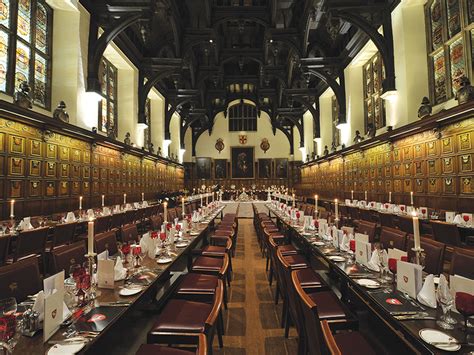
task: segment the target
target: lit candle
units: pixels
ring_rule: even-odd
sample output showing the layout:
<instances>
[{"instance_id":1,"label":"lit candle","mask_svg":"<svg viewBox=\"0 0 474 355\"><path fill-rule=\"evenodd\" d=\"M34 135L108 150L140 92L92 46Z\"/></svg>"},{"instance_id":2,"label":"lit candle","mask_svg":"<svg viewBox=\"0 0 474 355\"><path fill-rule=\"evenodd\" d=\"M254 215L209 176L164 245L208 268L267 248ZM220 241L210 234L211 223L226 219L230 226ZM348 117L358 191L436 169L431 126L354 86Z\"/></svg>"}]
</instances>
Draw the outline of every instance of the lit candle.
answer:
<instances>
[{"instance_id":1,"label":"lit candle","mask_svg":"<svg viewBox=\"0 0 474 355\"><path fill-rule=\"evenodd\" d=\"M125 206L126 203L126 199L127 195L125 192L123 195L123 203Z\"/></svg>"},{"instance_id":2,"label":"lit candle","mask_svg":"<svg viewBox=\"0 0 474 355\"><path fill-rule=\"evenodd\" d=\"M83 198L81 195L79 198L79 210L82 210L82 202Z\"/></svg>"},{"instance_id":3,"label":"lit candle","mask_svg":"<svg viewBox=\"0 0 474 355\"><path fill-rule=\"evenodd\" d=\"M392 193L393 192L389 191L389 201L387 202L391 203L392 201Z\"/></svg>"},{"instance_id":4,"label":"lit candle","mask_svg":"<svg viewBox=\"0 0 474 355\"><path fill-rule=\"evenodd\" d=\"M164 209L164 221L166 224L168 216L167 211L167 202L165 202L163 203Z\"/></svg>"},{"instance_id":5,"label":"lit candle","mask_svg":"<svg viewBox=\"0 0 474 355\"><path fill-rule=\"evenodd\" d=\"M15 199L11 200L10 205L10 218L13 219L14 217L14 208L15 200L13 200Z\"/></svg>"},{"instance_id":6,"label":"lit candle","mask_svg":"<svg viewBox=\"0 0 474 355\"><path fill-rule=\"evenodd\" d=\"M206 193L206 207L208 205L208 201L209 193Z\"/></svg>"},{"instance_id":7,"label":"lit candle","mask_svg":"<svg viewBox=\"0 0 474 355\"><path fill-rule=\"evenodd\" d=\"M354 192L355 191L351 190L351 200L354 200Z\"/></svg>"},{"instance_id":8,"label":"lit candle","mask_svg":"<svg viewBox=\"0 0 474 355\"><path fill-rule=\"evenodd\" d=\"M88 254L91 255L93 254L94 250L94 221L92 220L91 219L88 223Z\"/></svg>"},{"instance_id":9,"label":"lit candle","mask_svg":"<svg viewBox=\"0 0 474 355\"><path fill-rule=\"evenodd\" d=\"M102 195L101 198L101 206L104 207L105 203L105 195Z\"/></svg>"},{"instance_id":10,"label":"lit candle","mask_svg":"<svg viewBox=\"0 0 474 355\"><path fill-rule=\"evenodd\" d=\"M295 206L295 195L293 192L292 197L292 205L294 209Z\"/></svg>"},{"instance_id":11,"label":"lit candle","mask_svg":"<svg viewBox=\"0 0 474 355\"><path fill-rule=\"evenodd\" d=\"M365 198L366 202L368 198L368 193L369 192L365 191Z\"/></svg>"},{"instance_id":12,"label":"lit candle","mask_svg":"<svg viewBox=\"0 0 474 355\"><path fill-rule=\"evenodd\" d=\"M315 203L315 210L319 209L318 208L318 195L314 195Z\"/></svg>"},{"instance_id":13,"label":"lit candle","mask_svg":"<svg viewBox=\"0 0 474 355\"><path fill-rule=\"evenodd\" d=\"M200 194L200 206L204 205L203 204L203 196L204 195Z\"/></svg>"},{"instance_id":14,"label":"lit candle","mask_svg":"<svg viewBox=\"0 0 474 355\"><path fill-rule=\"evenodd\" d=\"M184 216L185 212L185 199L186 198L182 197L182 213Z\"/></svg>"},{"instance_id":15,"label":"lit candle","mask_svg":"<svg viewBox=\"0 0 474 355\"><path fill-rule=\"evenodd\" d=\"M338 199L335 199L335 220L339 220L338 215Z\"/></svg>"},{"instance_id":16,"label":"lit candle","mask_svg":"<svg viewBox=\"0 0 474 355\"><path fill-rule=\"evenodd\" d=\"M413 191L410 192L410 197L411 205L415 204L414 203L413 198L414 198Z\"/></svg>"},{"instance_id":17,"label":"lit candle","mask_svg":"<svg viewBox=\"0 0 474 355\"><path fill-rule=\"evenodd\" d=\"M414 210L412 213L413 220L414 240L414 246L415 250L419 250L421 249L420 238L419 219Z\"/></svg>"},{"instance_id":18,"label":"lit candle","mask_svg":"<svg viewBox=\"0 0 474 355\"><path fill-rule=\"evenodd\" d=\"M142 202L144 202L144 194L142 191L141 195L142 199Z\"/></svg>"}]
</instances>

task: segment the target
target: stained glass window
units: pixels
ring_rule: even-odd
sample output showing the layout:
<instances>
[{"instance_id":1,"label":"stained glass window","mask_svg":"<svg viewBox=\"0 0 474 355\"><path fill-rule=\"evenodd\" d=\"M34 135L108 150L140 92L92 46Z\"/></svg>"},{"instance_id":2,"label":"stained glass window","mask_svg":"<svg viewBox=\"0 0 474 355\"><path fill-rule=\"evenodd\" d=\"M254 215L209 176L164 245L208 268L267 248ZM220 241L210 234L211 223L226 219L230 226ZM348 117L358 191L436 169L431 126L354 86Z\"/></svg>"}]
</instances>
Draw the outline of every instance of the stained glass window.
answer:
<instances>
[{"instance_id":1,"label":"stained glass window","mask_svg":"<svg viewBox=\"0 0 474 355\"><path fill-rule=\"evenodd\" d=\"M151 142L151 101L148 97L145 104L145 122L147 125L147 127L144 131L144 147L149 150L149 145Z\"/></svg>"},{"instance_id":2,"label":"stained glass window","mask_svg":"<svg viewBox=\"0 0 474 355\"><path fill-rule=\"evenodd\" d=\"M50 71L50 34L52 18L52 11L44 0L0 0L0 91L5 92L12 95L21 82L25 81L30 85L32 98L36 105L46 108L50 108L50 82L51 78Z\"/></svg>"},{"instance_id":3,"label":"stained glass window","mask_svg":"<svg viewBox=\"0 0 474 355\"><path fill-rule=\"evenodd\" d=\"M466 7L460 0L430 0L426 6L426 15L428 26L428 40L431 51L429 54L430 60L430 84L432 101L436 104L443 102L455 96L460 84L460 78L464 75L472 78L473 70L468 68L468 63L472 63L473 54L472 45L472 34L474 15L473 1L469 0Z\"/></svg>"},{"instance_id":4,"label":"stained glass window","mask_svg":"<svg viewBox=\"0 0 474 355\"><path fill-rule=\"evenodd\" d=\"M383 62L378 52L363 66L364 88L364 100L365 122L366 131L367 133L369 124L373 125L376 130L385 126L385 109L383 99L380 97L382 92L382 82L385 76Z\"/></svg>"},{"instance_id":5,"label":"stained glass window","mask_svg":"<svg viewBox=\"0 0 474 355\"><path fill-rule=\"evenodd\" d=\"M99 130L109 136L113 137L117 137L117 104L116 100L117 96L117 68L105 58L103 58L100 67L101 91L103 98L99 107Z\"/></svg>"}]
</instances>

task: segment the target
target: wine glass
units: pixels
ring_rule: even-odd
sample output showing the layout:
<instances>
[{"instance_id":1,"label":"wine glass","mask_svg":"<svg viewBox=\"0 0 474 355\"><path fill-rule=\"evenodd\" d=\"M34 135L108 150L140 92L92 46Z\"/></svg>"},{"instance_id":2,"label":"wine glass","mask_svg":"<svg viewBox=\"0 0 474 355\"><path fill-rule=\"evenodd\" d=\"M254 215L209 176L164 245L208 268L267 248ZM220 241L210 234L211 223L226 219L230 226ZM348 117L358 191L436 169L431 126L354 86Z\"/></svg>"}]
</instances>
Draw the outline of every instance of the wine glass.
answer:
<instances>
[{"instance_id":1,"label":"wine glass","mask_svg":"<svg viewBox=\"0 0 474 355\"><path fill-rule=\"evenodd\" d=\"M17 309L17 303L15 298L11 297L4 299L0 300L0 349L2 348L7 351L8 354L11 354L18 340L17 323L16 315Z\"/></svg>"},{"instance_id":2,"label":"wine glass","mask_svg":"<svg viewBox=\"0 0 474 355\"><path fill-rule=\"evenodd\" d=\"M453 303L453 299L451 295L448 287L438 287L436 294L437 300L441 306L443 313L439 320L437 320L436 324L443 329L449 330L454 329L454 326L447 321L448 312Z\"/></svg>"},{"instance_id":3,"label":"wine glass","mask_svg":"<svg viewBox=\"0 0 474 355\"><path fill-rule=\"evenodd\" d=\"M388 267L393 276L392 277L393 288L395 291L396 285L396 280L397 268L397 264L398 260L395 258L389 258L388 261Z\"/></svg>"}]
</instances>

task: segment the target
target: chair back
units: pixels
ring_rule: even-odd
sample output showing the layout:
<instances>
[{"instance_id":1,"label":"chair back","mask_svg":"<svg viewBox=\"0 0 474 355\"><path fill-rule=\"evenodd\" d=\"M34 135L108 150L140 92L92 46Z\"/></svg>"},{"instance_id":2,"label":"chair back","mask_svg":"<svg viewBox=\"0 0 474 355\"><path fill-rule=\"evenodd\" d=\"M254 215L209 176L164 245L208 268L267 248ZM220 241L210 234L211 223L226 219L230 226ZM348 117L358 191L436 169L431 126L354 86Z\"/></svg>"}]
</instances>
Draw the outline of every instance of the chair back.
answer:
<instances>
[{"instance_id":1,"label":"chair back","mask_svg":"<svg viewBox=\"0 0 474 355\"><path fill-rule=\"evenodd\" d=\"M123 222L122 221L123 225L124 225L132 223L136 222L135 221L136 211L134 210L129 210L125 212L125 214Z\"/></svg>"},{"instance_id":2,"label":"chair back","mask_svg":"<svg viewBox=\"0 0 474 355\"><path fill-rule=\"evenodd\" d=\"M177 216L176 210L175 208L171 208L169 209L168 210L168 221L172 222Z\"/></svg>"},{"instance_id":3,"label":"chair back","mask_svg":"<svg viewBox=\"0 0 474 355\"><path fill-rule=\"evenodd\" d=\"M408 234L414 234L413 225L413 221L412 217L408 216L398 216L398 228Z\"/></svg>"},{"instance_id":4,"label":"chair back","mask_svg":"<svg viewBox=\"0 0 474 355\"><path fill-rule=\"evenodd\" d=\"M103 217L98 217L94 222L94 233L97 234L105 232L109 230L110 229L111 221L111 216L101 216Z\"/></svg>"},{"instance_id":5,"label":"chair back","mask_svg":"<svg viewBox=\"0 0 474 355\"><path fill-rule=\"evenodd\" d=\"M160 230L163 223L163 221L162 216L158 214L151 217L150 220L151 229L155 231Z\"/></svg>"},{"instance_id":6,"label":"chair back","mask_svg":"<svg viewBox=\"0 0 474 355\"><path fill-rule=\"evenodd\" d=\"M307 341L306 343L307 349L306 349L309 355L322 355L321 346L321 336L319 320L316 304L308 295L301 286L296 271L291 272L292 283L301 306L301 311L303 318Z\"/></svg>"},{"instance_id":7,"label":"chair back","mask_svg":"<svg viewBox=\"0 0 474 355\"><path fill-rule=\"evenodd\" d=\"M379 212L379 220L382 227L385 227L394 228L394 224L392 218L392 214L390 213Z\"/></svg>"},{"instance_id":8,"label":"chair back","mask_svg":"<svg viewBox=\"0 0 474 355\"><path fill-rule=\"evenodd\" d=\"M373 213L371 210L365 209L359 209L360 219L369 222L374 222L374 218Z\"/></svg>"},{"instance_id":9,"label":"chair back","mask_svg":"<svg viewBox=\"0 0 474 355\"><path fill-rule=\"evenodd\" d=\"M69 244L73 242L77 226L77 222L72 222L70 223L57 224L54 229L52 241L53 243L52 248L62 245Z\"/></svg>"},{"instance_id":10,"label":"chair back","mask_svg":"<svg viewBox=\"0 0 474 355\"><path fill-rule=\"evenodd\" d=\"M432 228L433 236L435 240L455 247L461 246L461 239L459 231L457 226L446 222L440 221L431 220L430 223Z\"/></svg>"},{"instance_id":11,"label":"chair back","mask_svg":"<svg viewBox=\"0 0 474 355\"><path fill-rule=\"evenodd\" d=\"M41 281L38 262L38 258L34 257L30 257L6 266L0 267L0 299L11 297L14 297L18 303L24 301L28 295L32 295L35 294L41 290L43 286Z\"/></svg>"},{"instance_id":12,"label":"chair back","mask_svg":"<svg viewBox=\"0 0 474 355\"><path fill-rule=\"evenodd\" d=\"M425 267L424 271L430 274L439 275L443 272L443 267L446 244L427 238L421 237L420 240L420 245L423 250L424 248L425 258ZM410 261L415 255L412 249L414 246L414 239L413 235L409 235L407 239L407 247L408 257Z\"/></svg>"},{"instance_id":13,"label":"chair back","mask_svg":"<svg viewBox=\"0 0 474 355\"><path fill-rule=\"evenodd\" d=\"M57 273L64 270L66 278L69 277L70 267L75 264L82 264L86 261L85 254L87 253L86 246L84 241L80 241L69 245L64 245L54 249L51 251L53 261L52 266L53 267L52 274Z\"/></svg>"},{"instance_id":14,"label":"chair back","mask_svg":"<svg viewBox=\"0 0 474 355\"><path fill-rule=\"evenodd\" d=\"M0 266L4 265L8 255L11 240L11 236L9 235L1 237L0 238Z\"/></svg>"},{"instance_id":15,"label":"chair back","mask_svg":"<svg viewBox=\"0 0 474 355\"><path fill-rule=\"evenodd\" d=\"M95 241L95 250L98 254L103 252L106 250L108 250L110 256L115 255L118 251L116 234L118 230L110 230L110 231L95 235L94 239Z\"/></svg>"},{"instance_id":16,"label":"chair back","mask_svg":"<svg viewBox=\"0 0 474 355\"><path fill-rule=\"evenodd\" d=\"M16 261L20 258L28 255L35 254L44 254L45 251L49 227L44 227L20 232L17 238L16 243L16 247L14 255L14 261Z\"/></svg>"},{"instance_id":17,"label":"chair back","mask_svg":"<svg viewBox=\"0 0 474 355\"><path fill-rule=\"evenodd\" d=\"M455 248L451 260L450 275L457 275L465 277L470 279L474 279L474 251L459 248Z\"/></svg>"},{"instance_id":18,"label":"chair back","mask_svg":"<svg viewBox=\"0 0 474 355\"><path fill-rule=\"evenodd\" d=\"M367 234L369 239L369 242L372 243L375 241L376 228L377 226L375 222L371 222L363 220L359 220L358 226L357 226L356 230L358 233Z\"/></svg>"},{"instance_id":19,"label":"chair back","mask_svg":"<svg viewBox=\"0 0 474 355\"><path fill-rule=\"evenodd\" d=\"M111 221L110 228L112 229L119 228L123 225L123 221L125 217L125 213L116 213L111 216Z\"/></svg>"},{"instance_id":20,"label":"chair back","mask_svg":"<svg viewBox=\"0 0 474 355\"><path fill-rule=\"evenodd\" d=\"M360 219L359 213L359 209L353 206L347 206L348 212L349 215L352 220L356 220Z\"/></svg>"},{"instance_id":21,"label":"chair back","mask_svg":"<svg viewBox=\"0 0 474 355\"><path fill-rule=\"evenodd\" d=\"M138 241L138 232L136 224L131 224L121 227L120 232L120 238L121 242L126 243L134 242Z\"/></svg>"},{"instance_id":22,"label":"chair back","mask_svg":"<svg viewBox=\"0 0 474 355\"><path fill-rule=\"evenodd\" d=\"M384 248L395 248L401 250L406 250L407 233L403 231L396 229L384 226L381 230L380 237L380 241L383 245Z\"/></svg>"}]
</instances>

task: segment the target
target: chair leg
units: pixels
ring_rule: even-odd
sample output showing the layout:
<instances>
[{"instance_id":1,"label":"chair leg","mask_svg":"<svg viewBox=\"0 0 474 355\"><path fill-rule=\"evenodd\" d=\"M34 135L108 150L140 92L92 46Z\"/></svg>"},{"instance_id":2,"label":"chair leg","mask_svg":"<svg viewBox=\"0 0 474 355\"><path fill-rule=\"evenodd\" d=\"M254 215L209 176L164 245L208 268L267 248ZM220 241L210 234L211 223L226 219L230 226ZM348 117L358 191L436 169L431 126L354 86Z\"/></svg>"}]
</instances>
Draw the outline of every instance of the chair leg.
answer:
<instances>
[{"instance_id":1,"label":"chair leg","mask_svg":"<svg viewBox=\"0 0 474 355\"><path fill-rule=\"evenodd\" d=\"M228 304L227 306L228 301L228 297L226 284L227 283L223 282L223 295L224 307L227 311L228 308Z\"/></svg>"},{"instance_id":2,"label":"chair leg","mask_svg":"<svg viewBox=\"0 0 474 355\"><path fill-rule=\"evenodd\" d=\"M270 263L269 277L268 278L270 287L272 286L273 278L273 265Z\"/></svg>"},{"instance_id":3,"label":"chair leg","mask_svg":"<svg viewBox=\"0 0 474 355\"><path fill-rule=\"evenodd\" d=\"M279 297L279 284L277 280L277 282L275 294L275 305L278 305Z\"/></svg>"},{"instance_id":4,"label":"chair leg","mask_svg":"<svg viewBox=\"0 0 474 355\"><path fill-rule=\"evenodd\" d=\"M291 318L288 311L288 307L287 306L285 320L286 320L285 329L285 338L288 338L289 336L289 331L291 323Z\"/></svg>"},{"instance_id":5,"label":"chair leg","mask_svg":"<svg viewBox=\"0 0 474 355\"><path fill-rule=\"evenodd\" d=\"M266 260L266 271L270 270L269 269L269 259L270 259L268 254L267 253Z\"/></svg>"},{"instance_id":6,"label":"chair leg","mask_svg":"<svg viewBox=\"0 0 474 355\"><path fill-rule=\"evenodd\" d=\"M221 329L222 331L222 335L225 335L225 324L224 322L223 311L221 307L218 318L218 322L220 322Z\"/></svg>"},{"instance_id":7,"label":"chair leg","mask_svg":"<svg viewBox=\"0 0 474 355\"><path fill-rule=\"evenodd\" d=\"M216 326L216 327L218 338L219 348L223 348L223 336L222 338L223 332L223 328L220 326L222 326L218 320Z\"/></svg>"},{"instance_id":8,"label":"chair leg","mask_svg":"<svg viewBox=\"0 0 474 355\"><path fill-rule=\"evenodd\" d=\"M285 298L283 298L282 312L281 321L281 327L284 328L288 320L287 319L288 315L287 308L287 303Z\"/></svg>"}]
</instances>

